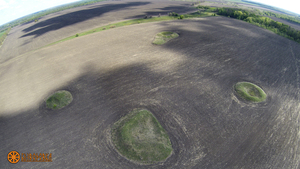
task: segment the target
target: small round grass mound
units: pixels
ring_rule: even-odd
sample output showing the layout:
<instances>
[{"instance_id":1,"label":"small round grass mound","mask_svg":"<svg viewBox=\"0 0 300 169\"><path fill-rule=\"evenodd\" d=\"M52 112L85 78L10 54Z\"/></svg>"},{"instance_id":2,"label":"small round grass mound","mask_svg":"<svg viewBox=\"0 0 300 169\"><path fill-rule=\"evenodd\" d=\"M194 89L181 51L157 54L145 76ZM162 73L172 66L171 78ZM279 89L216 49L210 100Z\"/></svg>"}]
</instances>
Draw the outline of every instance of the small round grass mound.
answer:
<instances>
[{"instance_id":1,"label":"small round grass mound","mask_svg":"<svg viewBox=\"0 0 300 169\"><path fill-rule=\"evenodd\" d=\"M153 42L152 43L157 45L161 45L169 41L170 40L175 38L179 36L177 33L173 32L161 32L157 34Z\"/></svg>"},{"instance_id":2,"label":"small round grass mound","mask_svg":"<svg viewBox=\"0 0 300 169\"><path fill-rule=\"evenodd\" d=\"M157 120L152 113L146 110L135 110L130 113L115 123L112 128L112 142L114 143L115 147L119 153L129 159L141 164L150 164L165 161L171 154L173 150L169 137L166 132Z\"/></svg>"},{"instance_id":3,"label":"small round grass mound","mask_svg":"<svg viewBox=\"0 0 300 169\"><path fill-rule=\"evenodd\" d=\"M46 106L51 109L60 109L66 106L72 102L73 98L70 92L63 90L55 92L53 95L51 95L46 101Z\"/></svg>"},{"instance_id":4,"label":"small round grass mound","mask_svg":"<svg viewBox=\"0 0 300 169\"><path fill-rule=\"evenodd\" d=\"M261 102L265 101L267 96L265 92L259 87L256 85L252 83L246 82L238 82L234 87L237 94L239 96L245 100L253 102Z\"/></svg>"}]
</instances>

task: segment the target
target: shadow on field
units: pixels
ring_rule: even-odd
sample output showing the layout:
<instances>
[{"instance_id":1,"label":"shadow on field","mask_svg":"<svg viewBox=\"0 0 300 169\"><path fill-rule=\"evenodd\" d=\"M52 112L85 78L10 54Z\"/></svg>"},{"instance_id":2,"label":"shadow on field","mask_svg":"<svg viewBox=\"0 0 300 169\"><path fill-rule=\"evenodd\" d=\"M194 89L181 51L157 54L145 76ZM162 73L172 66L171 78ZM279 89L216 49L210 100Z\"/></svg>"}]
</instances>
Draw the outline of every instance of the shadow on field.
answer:
<instances>
[{"instance_id":1,"label":"shadow on field","mask_svg":"<svg viewBox=\"0 0 300 169\"><path fill-rule=\"evenodd\" d=\"M200 168L214 168L221 167L228 163L235 163L242 160L233 153L243 155L250 152L247 148L236 149L234 147L261 144L270 124L267 123L277 110L278 106L267 108L260 108L242 107L230 99L231 81L227 84L221 79L212 79L207 72L200 78L195 78L194 73L196 66L179 70L170 75L152 72L143 63L129 66L104 74L89 71L66 86L62 87L56 90L67 90L71 92L74 98L71 104L62 109L54 111L46 109L45 103L41 103L41 108L22 113L14 117L0 117L1 145L6 145L1 147L1 157L13 149L21 153L52 153L53 162L40 164L36 163L18 163L21 168L39 167L46 168L147 168L192 168L196 165ZM109 140L109 129L115 122L134 108L142 108L150 110L169 134L174 150L173 155L164 163L145 166L141 166L128 161L116 152ZM4 168L9 168L10 164L2 157L0 161ZM199 86L199 82L203 82L203 78L212 81ZM227 106L231 103L229 112L222 110L223 106ZM257 154L262 156L269 151L261 152L257 147ZM223 81L222 91L217 91L218 87ZM211 91L207 86L216 88ZM218 93L218 98L213 97ZM258 133L258 128L263 130ZM206 68L205 72L211 71ZM250 159L255 160L256 156ZM236 159L228 158L232 156Z\"/></svg>"},{"instance_id":2,"label":"shadow on field","mask_svg":"<svg viewBox=\"0 0 300 169\"><path fill-rule=\"evenodd\" d=\"M53 163L17 163L22 168L129 168L203 168L207 169L222 168L226 169L239 168L299 168L299 103L298 64L296 59L300 58L300 48L298 44L279 36L243 22L221 17L216 17L197 21L178 21L157 23L164 25L162 29L179 31L180 37L172 40L161 46L155 46L155 50L166 49L174 51L174 58L177 54L187 56L184 60L172 68L170 72L164 72L152 71L151 65L143 64L133 64L103 74L92 69L93 65L87 65L84 69L84 74L67 85L56 90L68 90L73 94L74 98L73 102L62 110L53 111L46 109L42 102L39 109L28 111L14 117L0 117L0 144L5 146L0 147L1 156L5 157L9 151L15 150L21 153L52 153ZM112 124L134 108L144 108L150 110L166 130L169 135L173 145L174 153L165 163L146 166L141 166L133 163L120 156L114 149L109 139L109 130ZM250 81L262 87L271 98L270 103L263 105L243 104L233 98L233 85L240 80ZM5 168L12 167L5 158L0 158L0 163ZM161 67L169 65L163 63Z\"/></svg>"},{"instance_id":3,"label":"shadow on field","mask_svg":"<svg viewBox=\"0 0 300 169\"><path fill-rule=\"evenodd\" d=\"M207 67L201 65L203 59L191 58L173 69L172 74L153 72L144 64L135 64L102 74L91 69L93 65L85 67L86 73L74 80L68 85L55 90L69 90L74 98L72 103L65 108L55 111L46 109L45 103L40 103L40 108L24 112L14 117L0 117L1 146L1 156L5 156L10 150L15 150L21 153L52 153L53 163L19 163L20 168L69 168L150 168L233 168L251 168L255 162L255 168L264 168L271 165L275 168L279 168L283 165L292 168L291 160L282 161L282 157L289 157L288 147L294 148L293 144L297 141L296 136L291 133L290 127L294 125L290 123L281 123L276 120L282 103L277 99L273 99L270 105L253 107L249 105L241 105L232 99L232 84L241 79L240 72L231 73L230 65L225 66L223 76L213 76L210 71L218 71L218 65ZM168 160L164 163L142 166L133 163L120 156L115 150L110 141L110 126L134 108L143 108L151 111L169 134L173 146L174 152ZM11 164L3 157L0 161L4 168L9 168ZM286 139L282 137L283 133L287 135ZM273 160L281 162L272 164ZM275 124L280 128L274 129Z\"/></svg>"},{"instance_id":4,"label":"shadow on field","mask_svg":"<svg viewBox=\"0 0 300 169\"><path fill-rule=\"evenodd\" d=\"M163 25L167 31L169 26L173 30L178 30L180 33L180 38L175 39L160 47L186 54L189 57L204 60L212 65L212 69L210 75L221 75L226 71L235 71L246 76L264 83L268 86L277 87L281 87L286 85L292 89L300 88L300 84L297 79L300 78L299 74L300 62L300 51L299 44L286 38L282 37L264 29L239 20L223 17L212 17L208 18L203 18L203 20L179 20L174 22L186 22L187 26L177 25L171 22L160 22L159 25ZM298 92L291 91L288 96L294 96L295 99L299 99ZM197 27L197 30L189 30L188 26ZM220 67L214 67L214 64L221 65Z\"/></svg>"},{"instance_id":5,"label":"shadow on field","mask_svg":"<svg viewBox=\"0 0 300 169\"><path fill-rule=\"evenodd\" d=\"M57 89L70 91L73 96L73 101L66 107L62 109L54 111L46 108L45 103L41 102L40 108L27 111L13 117L0 117L0 127L1 137L0 142L3 146L0 148L1 156L5 156L10 150L15 150L21 153L52 153L53 162L40 164L36 163L19 163L20 168L42 167L43 168L101 168L148 168L149 166L144 167L133 163L120 156L109 142L110 137L107 134L112 124L117 121L123 116L135 108L145 108L151 111L169 134L173 144L174 154L162 165L149 165L158 168L165 168L165 166L173 166L175 163L183 161L185 157L180 154L185 153L191 153L187 150L191 148L187 137L178 123L172 117L172 104L170 108L162 106L160 102L170 98L160 98L161 92L157 91L151 92L150 90L161 85L159 81L165 77L152 72L144 65L132 65L104 74L95 73L93 70L88 71L68 85ZM5 168L10 168L10 164L5 158L1 158L0 163Z\"/></svg>"},{"instance_id":6,"label":"shadow on field","mask_svg":"<svg viewBox=\"0 0 300 169\"><path fill-rule=\"evenodd\" d=\"M228 115L221 118L219 113L218 121L222 119L226 119L230 116L244 116L246 112L251 112L253 116L241 121L242 118L237 117L234 126L245 127L242 132L249 133L240 137L244 138L242 142L239 141L230 143L223 139L224 147L231 147L231 152L222 157L221 152L222 148L220 147L219 151L223 162L205 168L269 168L266 166L274 166L270 168L299 168L300 157L293 150L298 148L299 142L299 137L293 132L296 132L300 117L299 113L299 101L300 95L299 88L300 48L299 44L295 42L275 34L269 31L241 21L224 17L214 17L214 18L192 21L161 22L159 25L163 25L165 30L178 30L180 33L180 38L175 39L159 47L183 54L188 58L189 62L186 66L193 70L193 65L197 65L192 72L197 72L195 78L204 78L200 75L211 78L213 82L226 89L232 88L235 83L241 81L249 81L257 84L265 89L271 102L264 105L246 105L238 110L237 102L233 101L226 110L219 111ZM256 123L257 127L247 128L251 119L256 116L264 116L265 122ZM219 88L212 86L213 90L218 93ZM230 124L224 125L226 131L230 128ZM223 101L219 100L213 106L215 107ZM212 94L217 98L224 94ZM196 168L203 168L203 164L198 164ZM292 160L287 160L288 158L297 156ZM178 26L176 22L184 22ZM236 129L236 133L241 132Z\"/></svg>"},{"instance_id":7,"label":"shadow on field","mask_svg":"<svg viewBox=\"0 0 300 169\"><path fill-rule=\"evenodd\" d=\"M26 34L20 37L33 36L33 35L36 37L40 36L50 31L58 30L58 29L78 23L96 17L100 16L105 13L113 11L124 10L131 7L138 6L146 5L152 3L150 2L127 2L129 3L121 4L109 4L101 5L100 7L83 10L78 11L69 13L52 18L49 19L44 21L41 21L23 30Z\"/></svg>"},{"instance_id":8,"label":"shadow on field","mask_svg":"<svg viewBox=\"0 0 300 169\"><path fill-rule=\"evenodd\" d=\"M132 17L128 18L125 19L130 19L135 18L135 19L139 18L143 18L145 15L150 16L158 16L159 14L164 15L168 15L168 13L173 12L175 12L179 14L188 13L196 11L197 9L191 7L186 4L187 5L177 6L170 6L162 8L158 8L154 9L151 11L145 12L145 14L143 15L136 15Z\"/></svg>"}]
</instances>

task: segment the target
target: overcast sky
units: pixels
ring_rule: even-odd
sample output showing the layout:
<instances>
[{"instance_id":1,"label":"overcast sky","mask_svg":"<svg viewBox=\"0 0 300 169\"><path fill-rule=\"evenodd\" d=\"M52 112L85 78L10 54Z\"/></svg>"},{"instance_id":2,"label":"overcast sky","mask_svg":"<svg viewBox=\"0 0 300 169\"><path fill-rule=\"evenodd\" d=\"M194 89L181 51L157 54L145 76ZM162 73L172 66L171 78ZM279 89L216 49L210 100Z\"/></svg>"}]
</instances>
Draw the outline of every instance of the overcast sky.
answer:
<instances>
[{"instance_id":1,"label":"overcast sky","mask_svg":"<svg viewBox=\"0 0 300 169\"><path fill-rule=\"evenodd\" d=\"M80 0L0 0L0 25L4 24L8 22L24 16L29 14L43 10L49 8L60 5L72 2L78 1ZM254 1L259 2L270 5L282 8L300 14L300 0L251 0Z\"/></svg>"}]
</instances>

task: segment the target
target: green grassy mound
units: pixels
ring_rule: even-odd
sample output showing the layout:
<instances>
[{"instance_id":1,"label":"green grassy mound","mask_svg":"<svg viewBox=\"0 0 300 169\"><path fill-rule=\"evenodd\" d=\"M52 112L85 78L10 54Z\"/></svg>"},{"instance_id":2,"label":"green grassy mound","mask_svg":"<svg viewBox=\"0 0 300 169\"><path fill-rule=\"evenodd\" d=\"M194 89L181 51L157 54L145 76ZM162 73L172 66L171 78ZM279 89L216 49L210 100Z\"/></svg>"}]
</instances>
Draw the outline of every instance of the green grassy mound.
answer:
<instances>
[{"instance_id":1,"label":"green grassy mound","mask_svg":"<svg viewBox=\"0 0 300 169\"><path fill-rule=\"evenodd\" d=\"M247 82L238 82L234 87L237 94L239 96L244 99L248 101L255 102L260 102L265 101L267 96L266 94L261 88L254 84Z\"/></svg>"},{"instance_id":2,"label":"green grassy mound","mask_svg":"<svg viewBox=\"0 0 300 169\"><path fill-rule=\"evenodd\" d=\"M158 33L155 38L153 42L153 44L160 45L161 45L169 41L170 40L175 38L179 36L177 33L171 32L160 32L162 33Z\"/></svg>"},{"instance_id":3,"label":"green grassy mound","mask_svg":"<svg viewBox=\"0 0 300 169\"><path fill-rule=\"evenodd\" d=\"M112 140L117 150L124 156L129 159L142 164L150 164L158 162L162 162L166 160L170 156L173 149L169 138L166 132L157 120L152 113L146 110L135 110L127 115L116 122L112 128Z\"/></svg>"},{"instance_id":4,"label":"green grassy mound","mask_svg":"<svg viewBox=\"0 0 300 169\"><path fill-rule=\"evenodd\" d=\"M51 109L60 109L66 106L71 103L73 99L71 93L67 91L63 90L59 91L58 91L49 97L46 101L46 106Z\"/></svg>"}]
</instances>

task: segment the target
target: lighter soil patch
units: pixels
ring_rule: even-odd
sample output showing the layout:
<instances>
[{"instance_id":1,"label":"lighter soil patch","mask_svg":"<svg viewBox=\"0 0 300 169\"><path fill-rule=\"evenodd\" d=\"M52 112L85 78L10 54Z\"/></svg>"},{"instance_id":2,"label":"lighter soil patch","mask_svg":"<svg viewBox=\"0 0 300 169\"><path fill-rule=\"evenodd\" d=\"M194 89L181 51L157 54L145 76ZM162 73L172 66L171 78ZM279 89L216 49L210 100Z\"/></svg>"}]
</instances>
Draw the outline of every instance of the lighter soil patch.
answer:
<instances>
[{"instance_id":1,"label":"lighter soil patch","mask_svg":"<svg viewBox=\"0 0 300 169\"><path fill-rule=\"evenodd\" d=\"M267 96L265 92L259 87L256 85L252 83L246 82L238 82L234 87L235 90L237 95L241 98L247 101L256 102L261 102L265 101Z\"/></svg>"},{"instance_id":2,"label":"lighter soil patch","mask_svg":"<svg viewBox=\"0 0 300 169\"><path fill-rule=\"evenodd\" d=\"M150 164L165 161L171 154L173 150L169 137L166 132L157 120L152 113L146 110L135 110L130 113L116 122L112 128L112 140L117 150L120 154L124 156L128 159L141 164Z\"/></svg>"},{"instance_id":3,"label":"lighter soil patch","mask_svg":"<svg viewBox=\"0 0 300 169\"><path fill-rule=\"evenodd\" d=\"M162 33L158 33L155 38L153 42L152 43L157 45L161 45L169 41L170 40L175 38L179 36L177 33L171 32L160 32Z\"/></svg>"},{"instance_id":4,"label":"lighter soil patch","mask_svg":"<svg viewBox=\"0 0 300 169\"><path fill-rule=\"evenodd\" d=\"M52 95L46 100L46 104L47 108L54 109L60 109L66 106L72 102L73 98L71 93L67 91L63 90L55 92L53 95Z\"/></svg>"}]
</instances>

